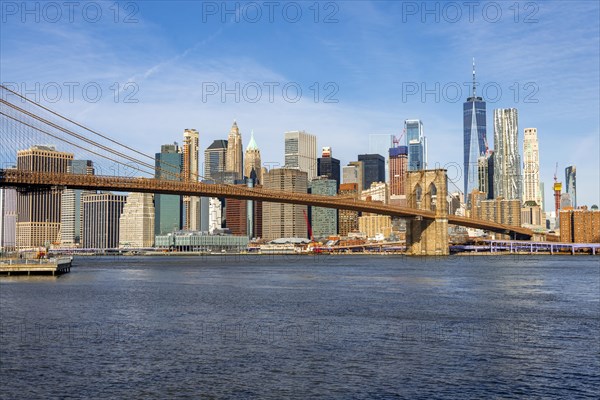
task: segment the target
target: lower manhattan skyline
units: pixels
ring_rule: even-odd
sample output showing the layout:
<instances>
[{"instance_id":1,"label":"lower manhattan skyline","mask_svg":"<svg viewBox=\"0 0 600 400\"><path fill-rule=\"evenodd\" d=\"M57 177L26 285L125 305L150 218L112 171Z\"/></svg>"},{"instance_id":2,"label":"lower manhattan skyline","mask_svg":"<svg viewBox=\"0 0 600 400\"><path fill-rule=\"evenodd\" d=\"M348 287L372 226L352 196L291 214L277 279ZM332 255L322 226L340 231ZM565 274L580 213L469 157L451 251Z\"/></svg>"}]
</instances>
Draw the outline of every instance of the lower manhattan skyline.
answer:
<instances>
[{"instance_id":1,"label":"lower manhattan skyline","mask_svg":"<svg viewBox=\"0 0 600 400\"><path fill-rule=\"evenodd\" d=\"M517 0L510 1L374 0L82 0L78 1L2 0L0 8L0 397L14 399L81 398L148 399L326 399L597 398L600 391L600 313L600 5L599 1Z\"/></svg>"},{"instance_id":2,"label":"lower manhattan skyline","mask_svg":"<svg viewBox=\"0 0 600 400\"><path fill-rule=\"evenodd\" d=\"M249 5L225 2L174 3L188 11L161 18L160 2L121 3L118 12L102 5L101 17L90 32L90 16L75 8L72 16L64 9L60 18L52 18L48 9L31 7L30 14L18 6L3 5L1 71L4 84L111 135L117 135L127 144L141 143L141 149L152 154L164 144L178 139L183 128L198 129L201 150L216 140L226 138L233 119L239 123L244 149L252 131L261 146L263 164L284 165L283 132L304 130L318 137L317 147L331 146L344 166L369 146L368 134L401 134L405 119L420 119L424 125L430 167L463 167L463 134L462 105L471 94L471 70L473 57L477 66L477 94L487 102L487 142L493 147L493 109L517 108L520 150L525 128L537 128L540 148L540 181L545 183L545 198L552 198L551 185L556 162L561 170L570 165L578 165L578 204L599 203L599 105L598 6L592 2L569 2L518 3L518 8L499 2L501 16L493 18L491 3L478 3L470 16L468 8L457 3L461 18L456 18L456 9L433 2L427 10L421 3L321 3L318 13L307 4L291 3L303 13L297 22L292 13L292 6L276 8L270 16L262 2ZM20 43L34 43L31 56L21 57ZM90 55L103 60L92 64L84 61ZM414 41L395 40L410 34ZM261 18L252 14L259 6ZM463 190L462 177L455 183ZM137 44L144 40L143 52Z\"/></svg>"}]
</instances>

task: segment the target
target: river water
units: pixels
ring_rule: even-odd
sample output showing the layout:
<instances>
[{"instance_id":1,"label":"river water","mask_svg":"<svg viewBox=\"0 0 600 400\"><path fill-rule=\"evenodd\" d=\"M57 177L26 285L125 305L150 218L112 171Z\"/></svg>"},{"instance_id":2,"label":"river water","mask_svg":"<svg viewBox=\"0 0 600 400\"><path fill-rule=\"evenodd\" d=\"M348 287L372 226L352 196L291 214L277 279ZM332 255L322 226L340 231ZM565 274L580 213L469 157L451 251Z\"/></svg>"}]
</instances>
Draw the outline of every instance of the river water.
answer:
<instances>
[{"instance_id":1,"label":"river water","mask_svg":"<svg viewBox=\"0 0 600 400\"><path fill-rule=\"evenodd\" d=\"M227 256L201 257L113 257L77 258L71 273L58 277L0 277L0 397L9 399L90 398L164 399L169 398L408 398L594 398L600 391L600 261L594 256L455 256L443 258L416 258L397 256Z\"/></svg>"}]
</instances>

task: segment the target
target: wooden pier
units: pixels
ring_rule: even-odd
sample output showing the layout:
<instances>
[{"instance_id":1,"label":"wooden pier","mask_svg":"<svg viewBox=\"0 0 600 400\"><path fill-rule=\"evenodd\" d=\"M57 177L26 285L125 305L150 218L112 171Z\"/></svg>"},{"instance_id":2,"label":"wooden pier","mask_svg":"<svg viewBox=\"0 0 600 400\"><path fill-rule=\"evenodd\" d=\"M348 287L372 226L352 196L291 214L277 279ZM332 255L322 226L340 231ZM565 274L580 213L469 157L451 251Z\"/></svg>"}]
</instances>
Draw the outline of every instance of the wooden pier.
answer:
<instances>
[{"instance_id":1,"label":"wooden pier","mask_svg":"<svg viewBox=\"0 0 600 400\"><path fill-rule=\"evenodd\" d=\"M50 275L55 276L70 272L72 261L72 257L61 257L63 258L40 259L10 259L0 260L0 275Z\"/></svg>"}]
</instances>

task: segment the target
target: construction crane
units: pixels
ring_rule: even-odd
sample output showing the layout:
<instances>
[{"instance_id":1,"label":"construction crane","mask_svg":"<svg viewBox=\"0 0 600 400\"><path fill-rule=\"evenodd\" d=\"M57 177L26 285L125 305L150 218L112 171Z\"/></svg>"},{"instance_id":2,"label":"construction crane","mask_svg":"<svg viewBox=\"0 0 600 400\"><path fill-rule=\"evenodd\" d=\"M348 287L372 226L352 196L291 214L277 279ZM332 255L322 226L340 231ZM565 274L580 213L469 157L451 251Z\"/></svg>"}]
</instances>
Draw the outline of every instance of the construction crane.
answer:
<instances>
[{"instance_id":1,"label":"construction crane","mask_svg":"<svg viewBox=\"0 0 600 400\"><path fill-rule=\"evenodd\" d=\"M402 138L405 134L406 133L406 129L404 128L402 133L397 137L394 134L393 139L393 147L398 147L400 144Z\"/></svg>"},{"instance_id":2,"label":"construction crane","mask_svg":"<svg viewBox=\"0 0 600 400\"><path fill-rule=\"evenodd\" d=\"M483 139L484 139L485 153L486 155L489 154L489 148L487 138L487 136L484 132Z\"/></svg>"},{"instance_id":3,"label":"construction crane","mask_svg":"<svg viewBox=\"0 0 600 400\"><path fill-rule=\"evenodd\" d=\"M558 170L558 161L556 164L554 176L554 185L553 185L555 201L555 216L558 222L559 215L560 205L560 200L562 188L562 182L558 182L557 174Z\"/></svg>"}]
</instances>

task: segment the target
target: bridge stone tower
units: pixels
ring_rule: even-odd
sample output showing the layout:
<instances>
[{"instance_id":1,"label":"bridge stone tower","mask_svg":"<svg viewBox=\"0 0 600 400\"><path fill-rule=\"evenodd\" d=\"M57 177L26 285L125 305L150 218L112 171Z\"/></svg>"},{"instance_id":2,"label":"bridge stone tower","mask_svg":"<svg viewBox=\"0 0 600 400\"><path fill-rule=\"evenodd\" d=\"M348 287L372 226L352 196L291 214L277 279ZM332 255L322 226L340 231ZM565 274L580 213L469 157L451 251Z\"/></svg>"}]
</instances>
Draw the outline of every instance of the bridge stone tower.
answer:
<instances>
[{"instance_id":1,"label":"bridge stone tower","mask_svg":"<svg viewBox=\"0 0 600 400\"><path fill-rule=\"evenodd\" d=\"M412 255L449 255L448 230L447 175L447 170L443 169L409 171L407 175L407 206L416 209L436 212L434 220L417 217L408 220L406 239L408 253Z\"/></svg>"}]
</instances>

